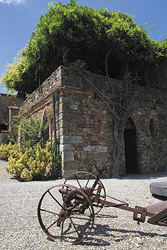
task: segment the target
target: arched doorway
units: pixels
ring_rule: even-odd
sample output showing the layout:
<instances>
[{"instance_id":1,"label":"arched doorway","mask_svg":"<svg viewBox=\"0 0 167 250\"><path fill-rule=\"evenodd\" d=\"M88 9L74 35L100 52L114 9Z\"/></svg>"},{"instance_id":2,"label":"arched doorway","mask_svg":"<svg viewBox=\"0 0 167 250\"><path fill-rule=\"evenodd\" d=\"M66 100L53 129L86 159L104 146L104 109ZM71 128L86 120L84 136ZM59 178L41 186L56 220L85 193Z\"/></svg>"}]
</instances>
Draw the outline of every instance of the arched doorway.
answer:
<instances>
[{"instance_id":1,"label":"arched doorway","mask_svg":"<svg viewBox=\"0 0 167 250\"><path fill-rule=\"evenodd\" d=\"M138 174L139 172L138 166L137 153L137 141L136 128L134 123L132 119L130 117L125 124L124 138L125 144L125 154L126 170L126 174Z\"/></svg>"}]
</instances>

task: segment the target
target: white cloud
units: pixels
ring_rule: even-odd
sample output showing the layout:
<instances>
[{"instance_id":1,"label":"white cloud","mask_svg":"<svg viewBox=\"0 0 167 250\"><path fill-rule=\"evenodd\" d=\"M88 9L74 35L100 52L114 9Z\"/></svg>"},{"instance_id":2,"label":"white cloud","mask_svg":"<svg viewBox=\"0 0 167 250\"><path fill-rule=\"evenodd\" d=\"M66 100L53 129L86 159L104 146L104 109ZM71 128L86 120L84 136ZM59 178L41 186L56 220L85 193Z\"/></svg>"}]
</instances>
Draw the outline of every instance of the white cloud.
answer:
<instances>
[{"instance_id":1,"label":"white cloud","mask_svg":"<svg viewBox=\"0 0 167 250\"><path fill-rule=\"evenodd\" d=\"M9 4L15 4L16 5L26 3L26 0L0 0L0 3Z\"/></svg>"}]
</instances>

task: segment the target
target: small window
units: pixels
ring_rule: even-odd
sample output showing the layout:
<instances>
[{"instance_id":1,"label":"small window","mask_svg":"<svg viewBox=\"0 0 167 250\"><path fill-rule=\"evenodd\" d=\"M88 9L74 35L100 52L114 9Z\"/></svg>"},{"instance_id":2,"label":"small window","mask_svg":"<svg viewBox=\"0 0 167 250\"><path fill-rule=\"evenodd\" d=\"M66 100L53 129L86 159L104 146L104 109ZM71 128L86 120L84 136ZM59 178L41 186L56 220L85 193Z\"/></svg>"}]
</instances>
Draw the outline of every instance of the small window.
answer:
<instances>
[{"instance_id":1,"label":"small window","mask_svg":"<svg viewBox=\"0 0 167 250\"><path fill-rule=\"evenodd\" d=\"M8 130L8 126L5 124L0 124L0 132L3 133L1 132L6 132Z\"/></svg>"},{"instance_id":2,"label":"small window","mask_svg":"<svg viewBox=\"0 0 167 250\"><path fill-rule=\"evenodd\" d=\"M150 126L149 124L150 131L152 136L156 136L158 131L156 122L155 122L153 118L151 118L150 121Z\"/></svg>"}]
</instances>

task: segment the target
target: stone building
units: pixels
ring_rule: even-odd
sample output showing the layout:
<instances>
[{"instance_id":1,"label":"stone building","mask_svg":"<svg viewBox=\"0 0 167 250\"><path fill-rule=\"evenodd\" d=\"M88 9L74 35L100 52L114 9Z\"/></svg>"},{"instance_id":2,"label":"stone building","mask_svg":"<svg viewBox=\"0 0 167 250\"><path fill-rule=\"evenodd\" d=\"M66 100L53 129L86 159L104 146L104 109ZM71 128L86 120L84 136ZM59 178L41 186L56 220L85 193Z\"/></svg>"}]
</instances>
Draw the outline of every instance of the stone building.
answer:
<instances>
[{"instance_id":1,"label":"stone building","mask_svg":"<svg viewBox=\"0 0 167 250\"><path fill-rule=\"evenodd\" d=\"M0 141L5 134L9 134L11 131L11 123L13 119L14 116L18 115L20 105L23 103L23 100L18 98L15 96L4 94L0 94Z\"/></svg>"},{"instance_id":2,"label":"stone building","mask_svg":"<svg viewBox=\"0 0 167 250\"><path fill-rule=\"evenodd\" d=\"M111 155L113 147L112 117L105 102L100 98L97 97L92 89L90 89L84 79L72 69L66 68L61 66L35 91L26 100L22 105L24 109L29 110L33 116L42 116L45 121L48 120L49 124L48 138L54 141L55 134L58 142L58 151L62 156L62 174L66 176L76 171L83 170L90 171L97 174L97 169L100 169L107 158L107 162L102 177L112 177L112 162ZM125 125L124 132L124 140L122 144L122 151L120 160L119 175L163 171L167 169L167 145L166 116L163 98L163 94L159 91L138 86L135 94L133 107ZM87 78L93 82L99 89L107 85L107 79L106 77L93 74L86 72ZM113 80L116 84L121 85L121 81ZM53 112L55 112L55 127L53 116Z\"/></svg>"}]
</instances>

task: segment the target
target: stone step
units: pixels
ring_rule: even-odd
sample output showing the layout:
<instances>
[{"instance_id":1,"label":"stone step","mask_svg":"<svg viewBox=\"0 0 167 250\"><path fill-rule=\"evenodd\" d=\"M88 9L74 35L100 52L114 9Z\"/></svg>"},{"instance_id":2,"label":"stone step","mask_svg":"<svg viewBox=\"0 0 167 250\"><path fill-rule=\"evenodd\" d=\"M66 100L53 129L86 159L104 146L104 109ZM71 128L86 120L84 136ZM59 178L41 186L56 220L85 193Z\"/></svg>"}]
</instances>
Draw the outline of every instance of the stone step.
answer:
<instances>
[{"instance_id":1,"label":"stone step","mask_svg":"<svg viewBox=\"0 0 167 250\"><path fill-rule=\"evenodd\" d=\"M159 182L151 183L150 186L150 192L154 195L162 196L163 197L167 197L167 181L163 181L165 182Z\"/></svg>"}]
</instances>

